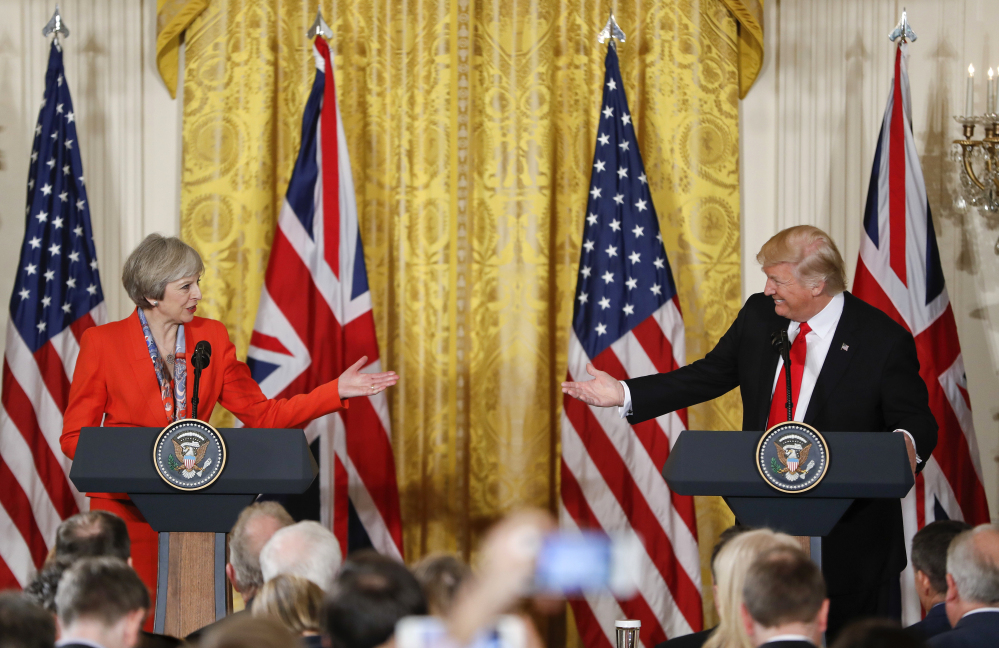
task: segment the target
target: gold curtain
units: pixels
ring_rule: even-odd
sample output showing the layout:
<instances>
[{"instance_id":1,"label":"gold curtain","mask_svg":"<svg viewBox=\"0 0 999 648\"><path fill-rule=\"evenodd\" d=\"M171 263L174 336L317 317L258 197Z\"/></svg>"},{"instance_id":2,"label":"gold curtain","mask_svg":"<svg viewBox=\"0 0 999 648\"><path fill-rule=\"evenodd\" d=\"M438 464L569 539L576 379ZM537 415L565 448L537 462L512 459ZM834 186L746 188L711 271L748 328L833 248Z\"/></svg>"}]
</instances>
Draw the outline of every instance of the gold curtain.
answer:
<instances>
[{"instance_id":1,"label":"gold curtain","mask_svg":"<svg viewBox=\"0 0 999 648\"><path fill-rule=\"evenodd\" d=\"M605 50L594 38L607 19L607 4L593 0L407 0L322 0L321 8L332 29L337 89L348 141L382 362L402 377L389 396L407 558L413 560L435 549L469 554L484 529L505 511L528 505L558 510L559 412L583 220L597 126ZM241 355L247 351L274 226L299 144L301 113L315 72L306 36L317 4L298 0L211 0L186 30L181 233L206 259L204 314L225 321ZM684 313L688 362L701 357L715 344L741 306L738 163L738 100L747 75L743 15L732 10L736 0L632 0L613 9L628 38L618 49L628 98ZM738 429L742 415L737 393L691 409L690 424L693 429ZM719 499L698 500L698 525L703 556L732 517ZM709 588L705 588L705 619L714 619Z\"/></svg>"}]
</instances>

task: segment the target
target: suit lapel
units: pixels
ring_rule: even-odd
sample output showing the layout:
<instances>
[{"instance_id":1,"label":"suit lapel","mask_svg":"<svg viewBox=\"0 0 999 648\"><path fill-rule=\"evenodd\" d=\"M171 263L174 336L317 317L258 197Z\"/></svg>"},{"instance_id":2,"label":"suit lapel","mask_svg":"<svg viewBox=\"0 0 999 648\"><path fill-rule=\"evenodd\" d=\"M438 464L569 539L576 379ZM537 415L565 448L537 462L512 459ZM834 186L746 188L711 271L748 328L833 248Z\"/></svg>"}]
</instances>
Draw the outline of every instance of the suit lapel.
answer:
<instances>
[{"instance_id":1,"label":"suit lapel","mask_svg":"<svg viewBox=\"0 0 999 648\"><path fill-rule=\"evenodd\" d=\"M153 416L153 420L160 420L163 427L169 423L160 396L160 388L151 361L137 310L127 319L128 327L128 342L132 350L133 362L129 363L138 391L144 398L146 394L155 395L155 398L150 398L149 403Z\"/></svg>"},{"instance_id":2,"label":"suit lapel","mask_svg":"<svg viewBox=\"0 0 999 648\"><path fill-rule=\"evenodd\" d=\"M770 336L774 332L780 330L787 330L790 320L774 314L772 328L766 331L766 338L764 342L766 349L763 354L763 360L760 364L761 368L758 381L759 389L759 395L755 400L757 408L756 420L759 421L759 430L765 430L767 426L773 393L774 379L780 357L779 351L772 345Z\"/></svg>"},{"instance_id":3,"label":"suit lapel","mask_svg":"<svg viewBox=\"0 0 999 648\"><path fill-rule=\"evenodd\" d=\"M857 325L855 308L852 302L855 298L847 292L844 296L844 307L817 380L804 419L805 423L812 425L829 399L833 391L843 376L856 352L858 340L856 334Z\"/></svg>"}]
</instances>

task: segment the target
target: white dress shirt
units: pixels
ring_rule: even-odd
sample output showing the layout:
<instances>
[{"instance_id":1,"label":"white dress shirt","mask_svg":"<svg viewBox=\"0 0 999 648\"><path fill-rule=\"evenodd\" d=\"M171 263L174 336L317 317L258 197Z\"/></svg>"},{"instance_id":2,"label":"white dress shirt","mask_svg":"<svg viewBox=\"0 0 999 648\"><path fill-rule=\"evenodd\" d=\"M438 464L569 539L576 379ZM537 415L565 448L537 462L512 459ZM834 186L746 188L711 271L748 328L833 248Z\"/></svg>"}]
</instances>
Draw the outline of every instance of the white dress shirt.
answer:
<instances>
[{"instance_id":1,"label":"white dress shirt","mask_svg":"<svg viewBox=\"0 0 999 648\"><path fill-rule=\"evenodd\" d=\"M845 300L844 295L840 293L833 297L820 312L807 321L811 329L806 338L806 358L797 401L794 405L794 421L803 422L821 369L828 354L837 327L843 311ZM618 408L619 414L623 419L632 413L632 402L630 390L624 381L620 381L624 389L625 396L623 406ZM793 344L800 330L800 323L791 320L788 327L789 342ZM771 389L772 395L784 366L783 358L779 358ZM894 430L906 434L916 449L915 440L907 430ZM917 451L917 463L923 462Z\"/></svg>"}]
</instances>

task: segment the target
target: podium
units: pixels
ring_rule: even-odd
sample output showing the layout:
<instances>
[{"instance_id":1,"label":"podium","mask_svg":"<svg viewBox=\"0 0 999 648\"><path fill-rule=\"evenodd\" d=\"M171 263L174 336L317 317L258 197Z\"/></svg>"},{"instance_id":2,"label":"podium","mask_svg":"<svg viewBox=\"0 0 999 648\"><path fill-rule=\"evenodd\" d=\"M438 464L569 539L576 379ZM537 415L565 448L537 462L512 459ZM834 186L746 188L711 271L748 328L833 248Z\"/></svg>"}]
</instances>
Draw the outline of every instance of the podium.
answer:
<instances>
[{"instance_id":1,"label":"podium","mask_svg":"<svg viewBox=\"0 0 999 648\"><path fill-rule=\"evenodd\" d=\"M127 493L152 528L159 533L158 572L154 628L156 632L182 637L225 616L231 609L231 594L225 574L227 555L226 535L243 509L254 502L259 493L280 494L300 494L308 488L319 471L302 429L218 429L228 452L226 466L216 481L202 490L187 492L173 488L160 477L153 464L154 444L162 428L83 428L70 474L70 479L81 492Z\"/></svg>"},{"instance_id":2,"label":"podium","mask_svg":"<svg viewBox=\"0 0 999 648\"><path fill-rule=\"evenodd\" d=\"M897 433L821 432L829 447L828 470L822 481L806 492L785 494L768 485L757 468L755 454L762 432L730 431L687 431L680 434L661 472L673 492L683 495L722 496L741 524L766 527L796 536L811 536L810 547L813 560L821 565L821 537L829 533L856 498L904 498L914 484L903 435Z\"/></svg>"}]
</instances>

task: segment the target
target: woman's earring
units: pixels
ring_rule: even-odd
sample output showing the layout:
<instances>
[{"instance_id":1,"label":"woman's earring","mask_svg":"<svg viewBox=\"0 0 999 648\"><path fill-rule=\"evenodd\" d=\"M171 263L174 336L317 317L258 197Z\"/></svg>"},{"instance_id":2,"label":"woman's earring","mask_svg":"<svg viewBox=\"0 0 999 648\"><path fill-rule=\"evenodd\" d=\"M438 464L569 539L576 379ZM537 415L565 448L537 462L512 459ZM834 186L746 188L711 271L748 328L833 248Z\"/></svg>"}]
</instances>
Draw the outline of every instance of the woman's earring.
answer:
<instances>
[{"instance_id":1,"label":"woman's earring","mask_svg":"<svg viewBox=\"0 0 999 648\"><path fill-rule=\"evenodd\" d=\"M150 303L153 305L151 306L156 307L158 304L158 302L154 301Z\"/></svg>"}]
</instances>

